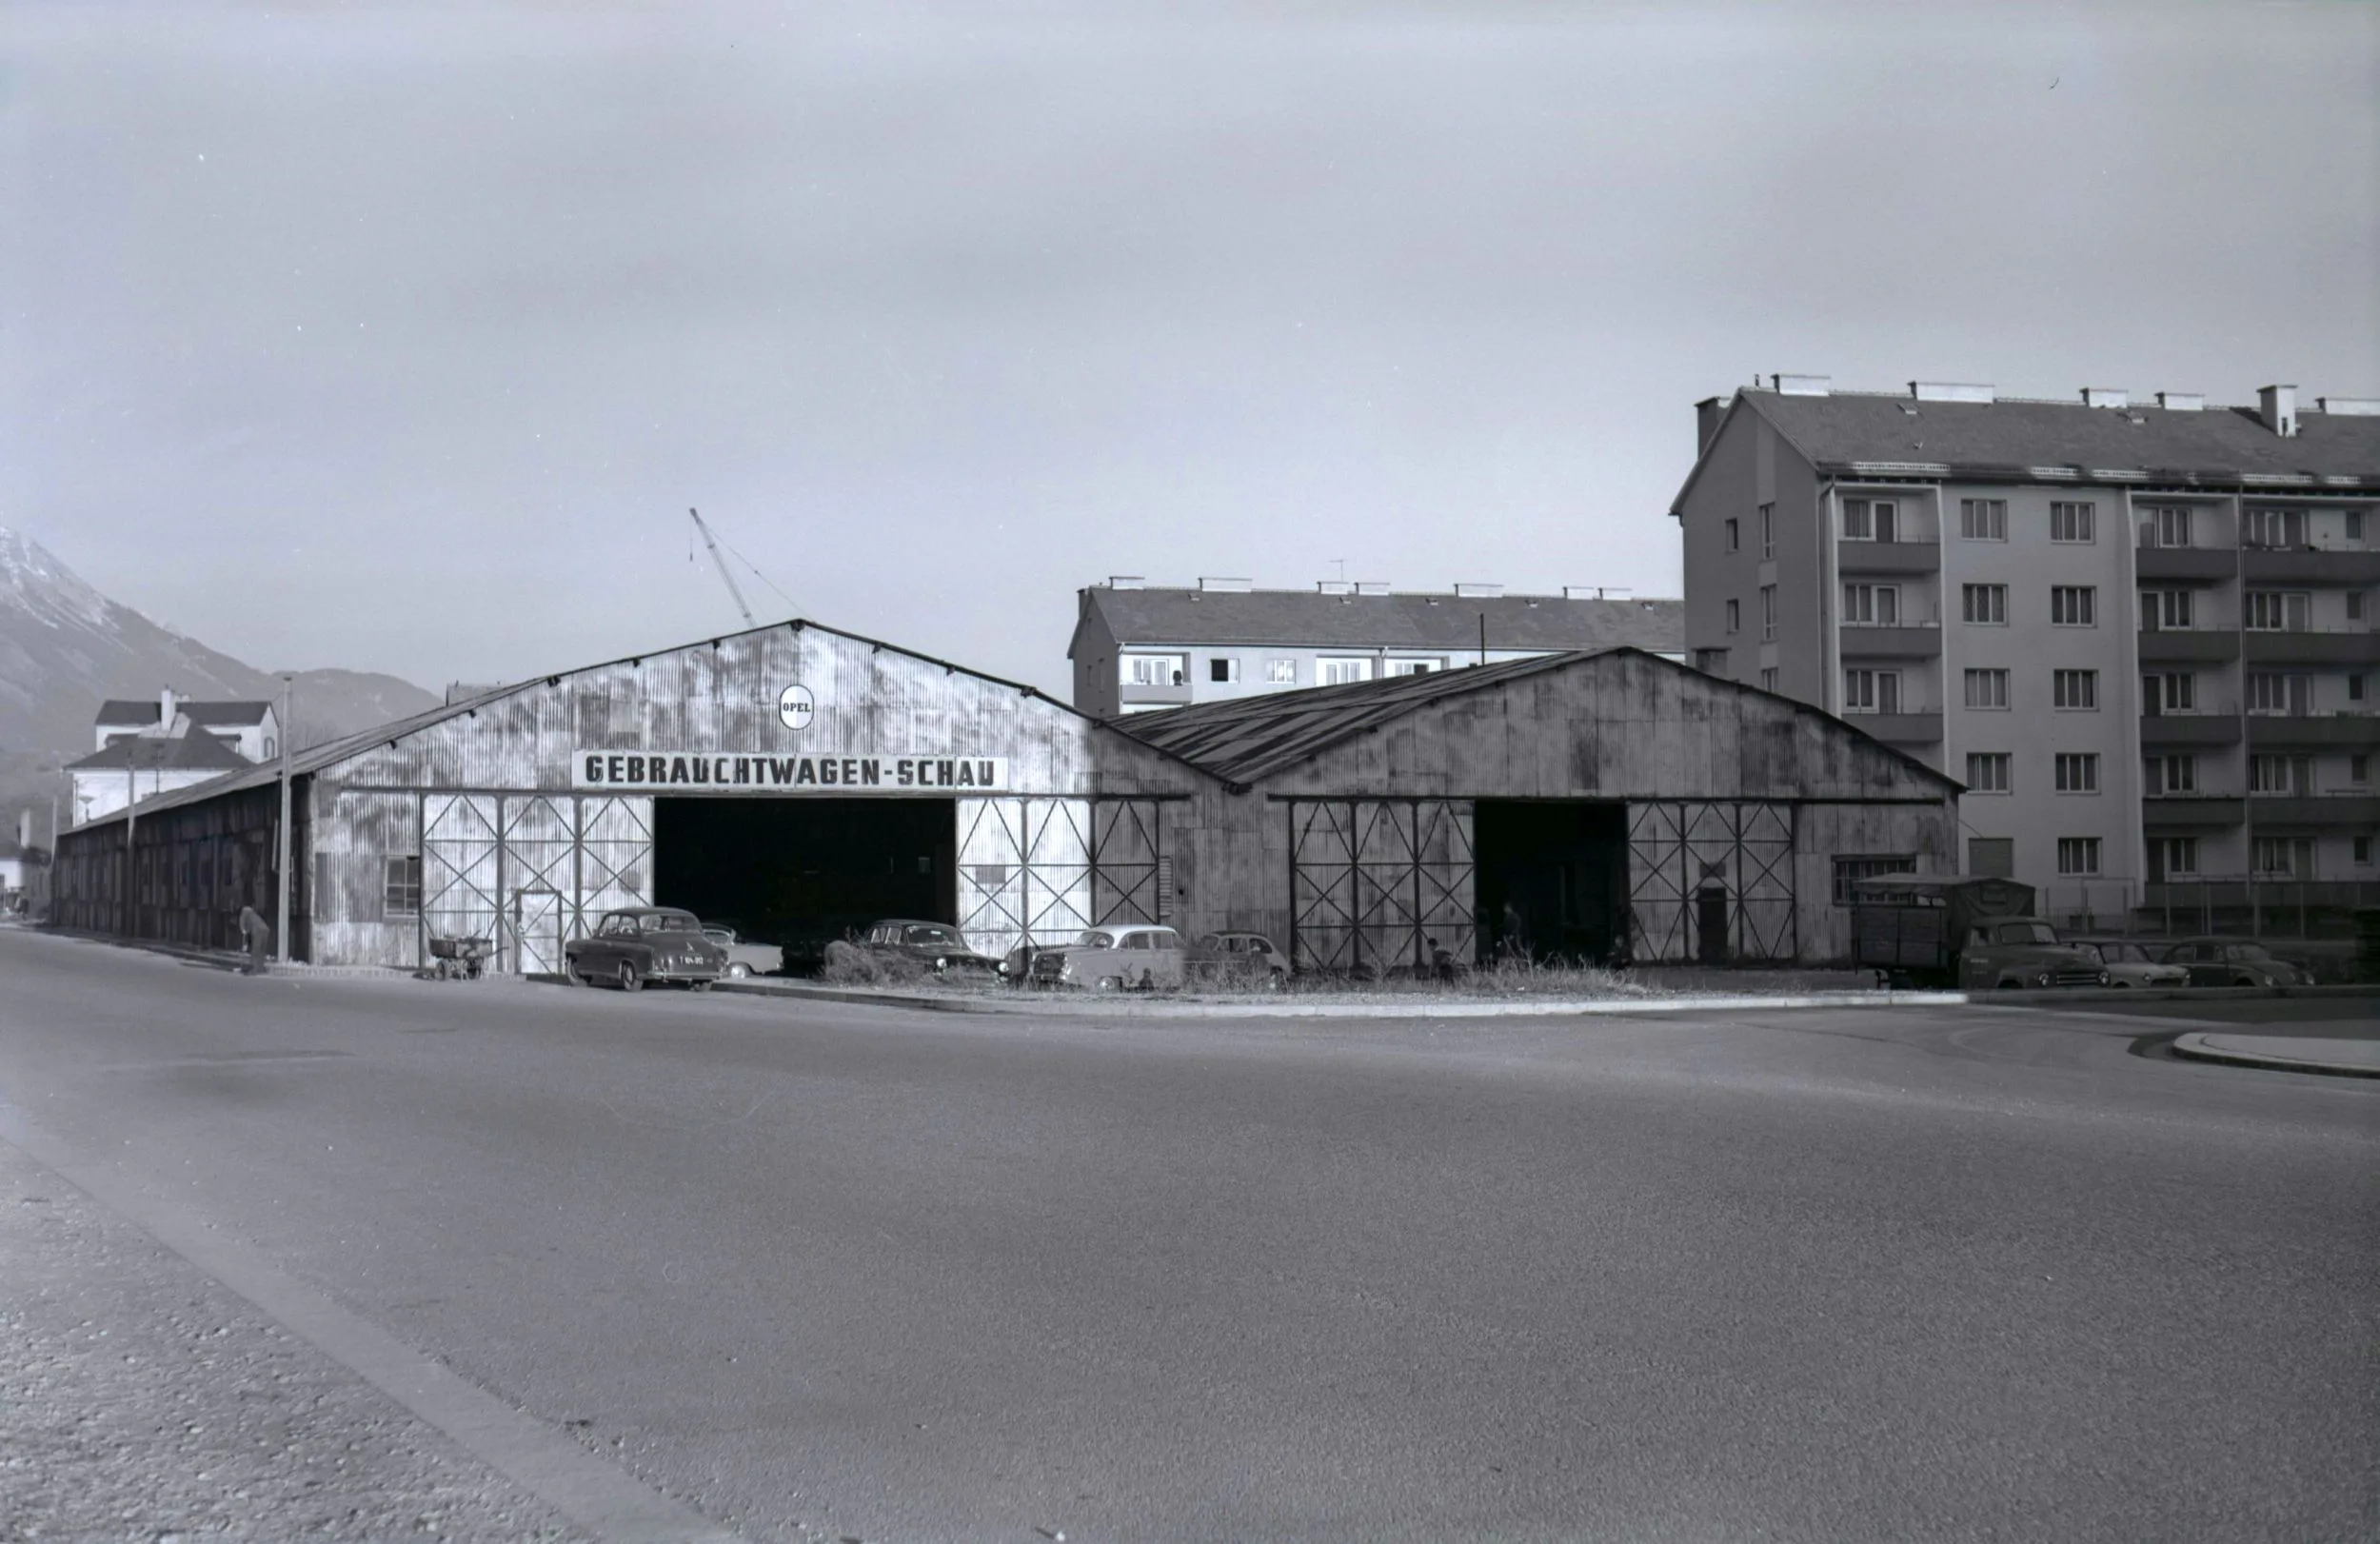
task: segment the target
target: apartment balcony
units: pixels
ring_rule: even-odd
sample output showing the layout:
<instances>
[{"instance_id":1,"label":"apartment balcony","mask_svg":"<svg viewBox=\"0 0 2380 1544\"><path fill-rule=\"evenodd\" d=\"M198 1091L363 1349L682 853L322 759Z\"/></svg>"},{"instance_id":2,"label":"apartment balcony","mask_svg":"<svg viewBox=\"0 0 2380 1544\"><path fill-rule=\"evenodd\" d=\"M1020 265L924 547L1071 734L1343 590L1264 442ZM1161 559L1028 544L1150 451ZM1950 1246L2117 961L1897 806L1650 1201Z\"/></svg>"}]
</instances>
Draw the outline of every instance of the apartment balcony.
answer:
<instances>
[{"instance_id":1,"label":"apartment balcony","mask_svg":"<svg viewBox=\"0 0 2380 1544\"><path fill-rule=\"evenodd\" d=\"M1180 705L1193 702L1193 687L1186 683L1167 684L1126 683L1120 686L1120 703L1126 708Z\"/></svg>"},{"instance_id":2,"label":"apartment balcony","mask_svg":"<svg viewBox=\"0 0 2380 1544\"><path fill-rule=\"evenodd\" d=\"M2251 715L2248 721L2248 742L2254 749L2332 747L2365 751L2380 749L2380 717L2370 713L2345 713L2325 715ZM2144 719L2144 745L2147 742L2146 723Z\"/></svg>"},{"instance_id":3,"label":"apartment balcony","mask_svg":"<svg viewBox=\"0 0 2380 1544\"><path fill-rule=\"evenodd\" d=\"M1843 715L1845 722L1885 743L1900 746L1938 744L1943 739L1943 714L1935 712L1854 713Z\"/></svg>"},{"instance_id":4,"label":"apartment balcony","mask_svg":"<svg viewBox=\"0 0 2380 1544\"><path fill-rule=\"evenodd\" d=\"M2242 740L2240 722L2234 707L2227 704L2200 711L2185 713L2167 712L2145 714L2140 719L2140 742L2144 750L2184 749L2235 745Z\"/></svg>"},{"instance_id":5,"label":"apartment balcony","mask_svg":"<svg viewBox=\"0 0 2380 1544\"><path fill-rule=\"evenodd\" d=\"M1864 574L1904 575L1935 573L1940 567L1940 544L1934 542L1884 542L1844 540L1837 543L1837 568L1842 575Z\"/></svg>"},{"instance_id":6,"label":"apartment balcony","mask_svg":"<svg viewBox=\"0 0 2380 1544\"><path fill-rule=\"evenodd\" d=\"M2141 801L2143 826L2152 831L2195 830L2238 826L2245 818L2245 801L2237 796L2152 796Z\"/></svg>"},{"instance_id":7,"label":"apartment balcony","mask_svg":"<svg viewBox=\"0 0 2380 1544\"><path fill-rule=\"evenodd\" d=\"M2244 575L2251 582L2349 585L2366 585L2380 582L2380 552L2363 549L2262 548L2251 546L2242 552Z\"/></svg>"},{"instance_id":8,"label":"apartment balcony","mask_svg":"<svg viewBox=\"0 0 2380 1544\"><path fill-rule=\"evenodd\" d=\"M1937 657L1941 651L1941 629L1934 624L1889 626L1845 624L1838 629L1839 652L1844 659L1898 659Z\"/></svg>"},{"instance_id":9,"label":"apartment balcony","mask_svg":"<svg viewBox=\"0 0 2380 1544\"><path fill-rule=\"evenodd\" d=\"M2251 663L2359 665L2380 663L2380 634L2360 628L2355 630L2249 631L2245 635L2246 659ZM2149 635L2143 634L2144 645Z\"/></svg>"},{"instance_id":10,"label":"apartment balcony","mask_svg":"<svg viewBox=\"0 0 2380 1544\"><path fill-rule=\"evenodd\" d=\"M2260 832L2285 827L2335 831L2345 828L2368 829L2380 820L2380 796L2362 793L2251 795L2248 802L2250 822Z\"/></svg>"},{"instance_id":11,"label":"apartment balcony","mask_svg":"<svg viewBox=\"0 0 2380 1544\"><path fill-rule=\"evenodd\" d=\"M2143 581L2162 580L2203 581L2231 579L2237 572L2239 555L2235 550L2218 548L2149 546L2136 549L2136 576Z\"/></svg>"},{"instance_id":12,"label":"apartment balcony","mask_svg":"<svg viewBox=\"0 0 2380 1544\"><path fill-rule=\"evenodd\" d=\"M2143 628L2138 635L2139 657L2144 664L2151 663L2221 663L2239 658L2239 633L2231 628Z\"/></svg>"}]
</instances>

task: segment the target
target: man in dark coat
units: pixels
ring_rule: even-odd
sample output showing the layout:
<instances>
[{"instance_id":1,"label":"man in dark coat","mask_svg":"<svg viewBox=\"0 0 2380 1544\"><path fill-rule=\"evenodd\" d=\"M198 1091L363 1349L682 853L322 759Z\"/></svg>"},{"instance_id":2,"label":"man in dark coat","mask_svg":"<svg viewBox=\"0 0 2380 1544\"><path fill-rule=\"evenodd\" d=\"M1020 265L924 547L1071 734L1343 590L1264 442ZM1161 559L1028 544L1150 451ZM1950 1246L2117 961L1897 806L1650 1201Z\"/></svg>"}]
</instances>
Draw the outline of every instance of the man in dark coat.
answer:
<instances>
[{"instance_id":1,"label":"man in dark coat","mask_svg":"<svg viewBox=\"0 0 2380 1544\"><path fill-rule=\"evenodd\" d=\"M265 973L267 954L272 935L272 927L252 905L244 906L240 915L239 925L247 952L247 961L241 968L243 974L260 975Z\"/></svg>"}]
</instances>

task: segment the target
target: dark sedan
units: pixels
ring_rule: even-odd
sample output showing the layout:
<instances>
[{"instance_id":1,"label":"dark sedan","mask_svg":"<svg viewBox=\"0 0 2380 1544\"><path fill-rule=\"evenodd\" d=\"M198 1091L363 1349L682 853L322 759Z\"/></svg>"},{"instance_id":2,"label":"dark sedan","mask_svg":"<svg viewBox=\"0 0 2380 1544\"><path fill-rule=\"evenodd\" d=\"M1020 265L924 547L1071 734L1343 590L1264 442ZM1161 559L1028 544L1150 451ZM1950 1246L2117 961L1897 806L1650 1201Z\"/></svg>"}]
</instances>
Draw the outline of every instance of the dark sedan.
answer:
<instances>
[{"instance_id":1,"label":"dark sedan","mask_svg":"<svg viewBox=\"0 0 2380 1544\"><path fill-rule=\"evenodd\" d=\"M885 920L872 924L859 941L859 946L881 959L902 960L940 974L954 971L997 971L1001 962L975 951L959 929L945 923L914 920Z\"/></svg>"},{"instance_id":2,"label":"dark sedan","mask_svg":"<svg viewBox=\"0 0 2380 1544\"><path fill-rule=\"evenodd\" d=\"M679 982L698 991L706 989L727 972L728 957L724 950L704 937L701 921L690 913L673 908L625 908L607 913L592 934L565 944L565 977L574 984L605 984L634 992L648 982Z\"/></svg>"},{"instance_id":3,"label":"dark sedan","mask_svg":"<svg viewBox=\"0 0 2380 1544\"><path fill-rule=\"evenodd\" d=\"M2186 968L2192 986L2283 986L2313 984L2313 977L2299 966L2272 956L2262 944L2250 940L2211 937L2180 940L2164 952L2162 962Z\"/></svg>"}]
</instances>

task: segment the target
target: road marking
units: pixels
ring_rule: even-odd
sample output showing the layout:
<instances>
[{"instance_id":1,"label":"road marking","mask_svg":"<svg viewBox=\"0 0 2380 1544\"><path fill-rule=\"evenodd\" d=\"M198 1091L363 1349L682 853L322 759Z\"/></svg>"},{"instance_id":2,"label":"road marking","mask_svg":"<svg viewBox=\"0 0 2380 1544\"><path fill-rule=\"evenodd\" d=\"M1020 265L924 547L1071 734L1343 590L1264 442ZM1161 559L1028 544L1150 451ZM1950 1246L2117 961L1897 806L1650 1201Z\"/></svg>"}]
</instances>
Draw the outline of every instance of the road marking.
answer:
<instances>
[{"instance_id":1,"label":"road marking","mask_svg":"<svg viewBox=\"0 0 2380 1544\"><path fill-rule=\"evenodd\" d=\"M69 1144L32 1125L18 1108L0 1098L0 1137L312 1345L607 1544L742 1544L740 1537L588 1452L565 1435L504 1402L207 1225L77 1156Z\"/></svg>"}]
</instances>

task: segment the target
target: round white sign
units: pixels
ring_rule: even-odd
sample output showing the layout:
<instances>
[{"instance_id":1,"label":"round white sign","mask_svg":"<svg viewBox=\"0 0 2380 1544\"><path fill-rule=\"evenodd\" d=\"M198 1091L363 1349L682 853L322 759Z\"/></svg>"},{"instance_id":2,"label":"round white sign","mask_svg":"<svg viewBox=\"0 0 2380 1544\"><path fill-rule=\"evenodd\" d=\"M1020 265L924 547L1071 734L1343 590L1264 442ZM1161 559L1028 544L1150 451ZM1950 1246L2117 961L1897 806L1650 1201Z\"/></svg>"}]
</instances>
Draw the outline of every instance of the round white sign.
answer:
<instances>
[{"instance_id":1,"label":"round white sign","mask_svg":"<svg viewBox=\"0 0 2380 1544\"><path fill-rule=\"evenodd\" d=\"M781 722L789 729L799 730L806 728L814 716L815 704L812 693L804 686L797 684L785 687L777 703Z\"/></svg>"}]
</instances>

